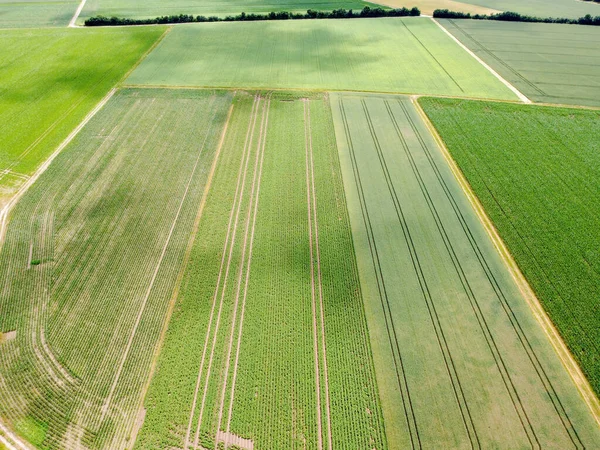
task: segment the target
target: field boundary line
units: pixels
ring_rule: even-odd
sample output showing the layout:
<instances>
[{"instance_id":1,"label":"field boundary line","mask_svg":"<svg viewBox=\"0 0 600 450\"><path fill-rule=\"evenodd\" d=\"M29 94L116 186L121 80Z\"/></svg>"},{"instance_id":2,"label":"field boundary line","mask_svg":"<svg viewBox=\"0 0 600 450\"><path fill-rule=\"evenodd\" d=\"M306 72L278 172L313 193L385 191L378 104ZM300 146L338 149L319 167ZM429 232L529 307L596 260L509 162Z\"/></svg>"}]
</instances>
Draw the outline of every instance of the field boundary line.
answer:
<instances>
[{"instance_id":1,"label":"field boundary line","mask_svg":"<svg viewBox=\"0 0 600 450\"><path fill-rule=\"evenodd\" d=\"M453 158L435 127L417 101L413 98L411 101L435 140L443 156L470 203L474 209L476 214L505 264L536 319L546 334L564 366L590 410L596 422L600 425L600 402L591 387L588 381L548 315L514 259L466 178Z\"/></svg>"},{"instance_id":2,"label":"field boundary line","mask_svg":"<svg viewBox=\"0 0 600 450\"><path fill-rule=\"evenodd\" d=\"M117 87L124 88L140 88L134 85L125 85L123 84L125 81L131 74L143 61L164 39L172 30L172 26L168 26L165 30L156 40L140 57L116 84Z\"/></svg>"},{"instance_id":3,"label":"field boundary line","mask_svg":"<svg viewBox=\"0 0 600 450\"><path fill-rule=\"evenodd\" d=\"M138 412L143 409L146 395L152 380L165 338L176 301L179 295L179 291L191 254L196 239L199 226L204 210L221 151L234 107L233 102L229 109L213 161L209 172L207 178L197 215L185 255L182 268L176 282L176 286L171 297L161 333L154 353L149 374L141 395L141 400ZM137 440L137 433L131 441L132 448Z\"/></svg>"},{"instance_id":4,"label":"field boundary line","mask_svg":"<svg viewBox=\"0 0 600 450\"><path fill-rule=\"evenodd\" d=\"M81 1L68 26L70 28L77 28L80 27L76 25L76 22L83 9L85 5L87 0L81 0Z\"/></svg>"},{"instance_id":5,"label":"field boundary line","mask_svg":"<svg viewBox=\"0 0 600 450\"><path fill-rule=\"evenodd\" d=\"M8 222L8 217L11 210L21 197L29 188L50 165L56 157L77 135L83 128L94 116L112 97L116 91L114 87L107 94L84 118L79 124L65 139L57 148L42 164L29 179L26 183L24 183L14 196L9 201L0 212L0 250L1 250Z\"/></svg>"},{"instance_id":6,"label":"field boundary line","mask_svg":"<svg viewBox=\"0 0 600 450\"><path fill-rule=\"evenodd\" d=\"M507 87L524 103L529 104L533 102L517 89L509 82L505 79L497 72L480 58L472 51L468 48L453 35L445 28L435 19L431 18L432 21L447 35L464 50L476 60L501 82Z\"/></svg>"}]
</instances>

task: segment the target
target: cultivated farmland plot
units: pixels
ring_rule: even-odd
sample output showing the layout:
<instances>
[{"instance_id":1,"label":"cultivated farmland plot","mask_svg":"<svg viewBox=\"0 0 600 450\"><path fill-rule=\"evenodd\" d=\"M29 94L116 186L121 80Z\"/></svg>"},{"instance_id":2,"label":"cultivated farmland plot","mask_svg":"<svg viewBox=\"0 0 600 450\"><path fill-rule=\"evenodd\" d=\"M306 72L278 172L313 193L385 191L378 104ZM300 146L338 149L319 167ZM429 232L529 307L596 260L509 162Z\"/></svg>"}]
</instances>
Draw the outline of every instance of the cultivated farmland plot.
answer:
<instances>
[{"instance_id":1,"label":"cultivated farmland plot","mask_svg":"<svg viewBox=\"0 0 600 450\"><path fill-rule=\"evenodd\" d=\"M60 155L14 208L0 255L0 330L13 338L0 343L0 415L14 430L38 448L51 449L94 448L125 448L129 441L164 320L189 240L232 94L207 91L124 91L119 92Z\"/></svg>"},{"instance_id":2,"label":"cultivated farmland plot","mask_svg":"<svg viewBox=\"0 0 600 450\"><path fill-rule=\"evenodd\" d=\"M98 15L134 18L152 18L165 15L189 14L196 15L215 16L236 15L242 12L251 13L262 13L274 11L305 12L309 9L316 10L325 10L329 11L340 8L359 10L367 5L377 6L373 4L359 0L274 0L270 1L248 0L178 0L166 2L159 0L88 0L80 16L80 22L84 22L85 18Z\"/></svg>"},{"instance_id":3,"label":"cultivated farmland plot","mask_svg":"<svg viewBox=\"0 0 600 450\"><path fill-rule=\"evenodd\" d=\"M0 167L0 206L18 190L79 123L155 42L164 31L164 27L152 28L133 29L72 30L66 29L24 30L4 30L0 31Z\"/></svg>"},{"instance_id":4,"label":"cultivated farmland plot","mask_svg":"<svg viewBox=\"0 0 600 450\"><path fill-rule=\"evenodd\" d=\"M50 27L65 26L68 24L76 10L79 2L76 0L7 0L0 0L0 28L15 28Z\"/></svg>"},{"instance_id":5,"label":"cultivated farmland plot","mask_svg":"<svg viewBox=\"0 0 600 450\"><path fill-rule=\"evenodd\" d=\"M597 27L559 24L519 23L466 20L444 20L439 22L465 45L524 94L533 101L538 102L595 106L600 106L600 31ZM600 15L600 5L590 5L597 8L596 15Z\"/></svg>"},{"instance_id":6,"label":"cultivated farmland plot","mask_svg":"<svg viewBox=\"0 0 600 450\"><path fill-rule=\"evenodd\" d=\"M172 31L128 78L127 83L133 85L190 86L354 90L440 94L470 97L516 100L516 96L441 30L431 20L420 18L386 18L382 19L361 19L222 23L194 24L177 26Z\"/></svg>"},{"instance_id":7,"label":"cultivated farmland plot","mask_svg":"<svg viewBox=\"0 0 600 450\"><path fill-rule=\"evenodd\" d=\"M600 431L588 408L517 288L416 110L407 98L340 94L332 96L332 106L355 244L362 289L372 341L377 376L388 437L394 448L595 448L600 441Z\"/></svg>"},{"instance_id":8,"label":"cultivated farmland plot","mask_svg":"<svg viewBox=\"0 0 600 450\"><path fill-rule=\"evenodd\" d=\"M512 11L532 16L541 17L579 18L588 14L595 16L599 14L600 6L592 2L565 0L554 0L550 1L544 0L461 0L465 3L505 11Z\"/></svg>"},{"instance_id":9,"label":"cultivated farmland plot","mask_svg":"<svg viewBox=\"0 0 600 450\"><path fill-rule=\"evenodd\" d=\"M328 98L321 94L252 94L236 92L215 176L185 275L146 402L146 418L135 447L140 449L193 448L290 449L387 448L353 249Z\"/></svg>"},{"instance_id":10,"label":"cultivated farmland plot","mask_svg":"<svg viewBox=\"0 0 600 450\"><path fill-rule=\"evenodd\" d=\"M436 99L421 99L423 107L446 142L450 151L469 181L514 257L597 393L600 392L600 317L597 312L600 295L600 242L598 210L600 195L600 112L575 109L518 106ZM511 129L511 138L506 140L506 129Z\"/></svg>"}]
</instances>

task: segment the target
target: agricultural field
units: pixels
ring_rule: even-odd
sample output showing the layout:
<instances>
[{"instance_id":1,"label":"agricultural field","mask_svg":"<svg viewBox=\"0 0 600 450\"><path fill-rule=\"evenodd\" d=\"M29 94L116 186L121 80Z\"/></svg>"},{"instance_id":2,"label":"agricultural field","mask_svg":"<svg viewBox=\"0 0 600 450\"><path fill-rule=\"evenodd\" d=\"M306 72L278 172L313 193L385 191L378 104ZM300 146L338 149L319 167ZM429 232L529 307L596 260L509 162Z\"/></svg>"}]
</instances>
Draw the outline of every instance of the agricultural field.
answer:
<instances>
[{"instance_id":1,"label":"agricultural field","mask_svg":"<svg viewBox=\"0 0 600 450\"><path fill-rule=\"evenodd\" d=\"M387 448L352 242L328 98L325 94L236 93L213 184L177 301L145 405L146 417L136 445L137 449L206 448L238 443L236 448L273 449Z\"/></svg>"},{"instance_id":2,"label":"agricultural field","mask_svg":"<svg viewBox=\"0 0 600 450\"><path fill-rule=\"evenodd\" d=\"M598 76L600 69L600 27L558 24L518 23L466 20L444 20L438 21L465 45L531 100L535 102L596 106L600 106L600 80ZM591 5L598 10L596 15L600 15L600 5Z\"/></svg>"},{"instance_id":3,"label":"agricultural field","mask_svg":"<svg viewBox=\"0 0 600 450\"><path fill-rule=\"evenodd\" d=\"M448 9L453 11L457 11L474 14L491 14L499 12L498 10L464 2L453 0L412 0L409 2L402 0L379 0L378 3L394 8L399 8L410 5L410 7L416 6L420 9L421 14L432 15L435 9Z\"/></svg>"},{"instance_id":4,"label":"agricultural field","mask_svg":"<svg viewBox=\"0 0 600 450\"><path fill-rule=\"evenodd\" d=\"M575 109L518 106L481 102L467 102L437 99L422 99L421 103L448 146L449 150L470 183L515 259L586 375L596 393L600 393L600 317L597 312L600 293L600 243L598 209L600 186L600 112ZM506 139L506 129L511 129L511 139Z\"/></svg>"},{"instance_id":5,"label":"agricultural field","mask_svg":"<svg viewBox=\"0 0 600 450\"><path fill-rule=\"evenodd\" d=\"M589 14L593 16L600 15L600 5L589 2L578 0L474 0L460 0L465 3L505 11L512 11L532 16L540 17L578 18Z\"/></svg>"},{"instance_id":6,"label":"agricultural field","mask_svg":"<svg viewBox=\"0 0 600 450\"><path fill-rule=\"evenodd\" d=\"M354 90L423 93L514 100L516 96L430 20L423 18L384 18L380 19L358 19L221 23L195 24L177 26L137 68L125 82L130 85L226 87L235 88L280 88L329 90Z\"/></svg>"},{"instance_id":7,"label":"agricultural field","mask_svg":"<svg viewBox=\"0 0 600 450\"><path fill-rule=\"evenodd\" d=\"M214 15L219 16L236 15L242 12L251 13L264 13L274 11L305 12L309 9L316 10L332 10L341 8L359 10L368 5L373 7L378 5L360 0L275 0L267 2L263 2L256 0L213 0L209 2L200 0L179 0L166 2L159 0L87 0L79 20L81 24L86 18L98 15L134 18L153 18L159 16L181 14L202 15L209 16Z\"/></svg>"},{"instance_id":8,"label":"agricultural field","mask_svg":"<svg viewBox=\"0 0 600 450\"><path fill-rule=\"evenodd\" d=\"M0 28L21 28L44 27L52 27L67 26L75 12L79 3L78 0L0 0Z\"/></svg>"},{"instance_id":9,"label":"agricultural field","mask_svg":"<svg viewBox=\"0 0 600 450\"><path fill-rule=\"evenodd\" d=\"M94 107L127 73L165 31L164 27L146 28L131 29L101 29L88 30L70 29L0 30L0 137L0 207L13 195Z\"/></svg>"},{"instance_id":10,"label":"agricultural field","mask_svg":"<svg viewBox=\"0 0 600 450\"><path fill-rule=\"evenodd\" d=\"M388 440L398 448L595 448L600 440L600 430L568 374L518 289L428 130L408 98L336 94L332 98L332 107L364 301L370 330Z\"/></svg>"},{"instance_id":11,"label":"agricultural field","mask_svg":"<svg viewBox=\"0 0 600 450\"><path fill-rule=\"evenodd\" d=\"M14 207L0 255L0 329L3 338L0 347L0 418L35 448L52 449L99 448L125 448L137 432L138 414L167 312L188 249L231 98L230 92L124 90L118 92L54 161Z\"/></svg>"}]
</instances>

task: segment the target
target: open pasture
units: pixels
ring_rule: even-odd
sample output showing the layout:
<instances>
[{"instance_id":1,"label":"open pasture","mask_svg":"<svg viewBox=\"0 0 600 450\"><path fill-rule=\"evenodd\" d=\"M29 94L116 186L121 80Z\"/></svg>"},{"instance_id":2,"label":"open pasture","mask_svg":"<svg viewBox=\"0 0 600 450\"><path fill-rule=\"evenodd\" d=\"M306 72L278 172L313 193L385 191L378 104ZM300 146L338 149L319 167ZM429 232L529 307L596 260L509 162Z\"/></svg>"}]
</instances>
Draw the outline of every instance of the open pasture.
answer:
<instances>
[{"instance_id":1,"label":"open pasture","mask_svg":"<svg viewBox=\"0 0 600 450\"><path fill-rule=\"evenodd\" d=\"M213 183L158 363L145 403L146 418L135 447L139 449L190 448L224 448L236 443L240 449L326 449L387 448L345 201L328 99L322 94L248 93L236 92Z\"/></svg>"},{"instance_id":2,"label":"open pasture","mask_svg":"<svg viewBox=\"0 0 600 450\"><path fill-rule=\"evenodd\" d=\"M157 47L128 78L127 83L133 85L147 85L313 89L322 90L357 90L436 94L499 99L516 99L513 93L454 42L430 20L422 18L386 18L380 19L310 20L305 21L214 23L177 26Z\"/></svg>"},{"instance_id":3,"label":"open pasture","mask_svg":"<svg viewBox=\"0 0 600 450\"><path fill-rule=\"evenodd\" d=\"M600 393L600 317L597 312L600 295L600 243L598 209L600 194L600 112L563 108L529 107L487 103L422 98L421 103L491 218L507 246L596 392Z\"/></svg>"},{"instance_id":4,"label":"open pasture","mask_svg":"<svg viewBox=\"0 0 600 450\"><path fill-rule=\"evenodd\" d=\"M59 145L77 125L141 57L164 31L163 27L156 28L75 30L68 29L18 30L0 30L0 207L34 172L38 167Z\"/></svg>"},{"instance_id":5,"label":"open pasture","mask_svg":"<svg viewBox=\"0 0 600 450\"><path fill-rule=\"evenodd\" d=\"M264 13L274 11L305 12L309 9L316 10L325 10L329 11L341 8L359 10L368 5L373 7L378 5L358 0L272 0L267 2L256 0L178 0L166 2L161 0L88 0L78 20L82 23L88 17L99 15L133 18L152 18L165 15L188 14L194 15L215 16L237 15L242 12L251 13Z\"/></svg>"},{"instance_id":6,"label":"open pasture","mask_svg":"<svg viewBox=\"0 0 600 450\"><path fill-rule=\"evenodd\" d=\"M520 23L467 20L444 20L439 22L465 45L531 100L537 102L594 106L600 106L600 27L558 24ZM591 5L596 7L600 16L600 5Z\"/></svg>"},{"instance_id":7,"label":"open pasture","mask_svg":"<svg viewBox=\"0 0 600 450\"><path fill-rule=\"evenodd\" d=\"M592 448L600 442L600 429L505 266L419 114L408 98L336 94L331 100L363 295L371 337L384 418L390 446L396 448ZM472 142L485 142L480 136L460 135Z\"/></svg>"},{"instance_id":8,"label":"open pasture","mask_svg":"<svg viewBox=\"0 0 600 450\"><path fill-rule=\"evenodd\" d=\"M0 28L13 28L54 27L59 27L68 25L76 10L79 2L76 0L0 0Z\"/></svg>"},{"instance_id":9,"label":"open pasture","mask_svg":"<svg viewBox=\"0 0 600 450\"><path fill-rule=\"evenodd\" d=\"M136 419L170 300L182 267L231 97L229 93L205 91L124 91L118 92L28 190L13 210L0 255L0 330L7 338L0 345L0 415L5 423L37 448L67 450L85 448L125 448L134 436Z\"/></svg>"}]
</instances>

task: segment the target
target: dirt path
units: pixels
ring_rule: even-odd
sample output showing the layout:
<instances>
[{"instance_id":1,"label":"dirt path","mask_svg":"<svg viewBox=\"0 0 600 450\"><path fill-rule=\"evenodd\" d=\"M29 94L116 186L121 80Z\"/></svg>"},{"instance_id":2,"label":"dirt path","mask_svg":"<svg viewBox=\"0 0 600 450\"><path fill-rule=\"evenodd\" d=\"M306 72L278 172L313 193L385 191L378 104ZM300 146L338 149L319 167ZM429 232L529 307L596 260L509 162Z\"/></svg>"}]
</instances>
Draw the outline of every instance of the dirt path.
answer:
<instances>
[{"instance_id":1,"label":"dirt path","mask_svg":"<svg viewBox=\"0 0 600 450\"><path fill-rule=\"evenodd\" d=\"M545 332L562 362L591 411L596 421L600 426L600 402L583 373L532 289L516 263L485 210L451 155L437 131L415 98L410 99L435 140L442 154L485 229L532 311L534 316Z\"/></svg>"},{"instance_id":2,"label":"dirt path","mask_svg":"<svg viewBox=\"0 0 600 450\"><path fill-rule=\"evenodd\" d=\"M15 434L6 426L0 421L0 442L10 450L32 450L32 447Z\"/></svg>"},{"instance_id":3,"label":"dirt path","mask_svg":"<svg viewBox=\"0 0 600 450\"><path fill-rule=\"evenodd\" d=\"M72 28L76 28L77 27L76 22L84 7L86 2L86 0L81 0L81 1L77 9L68 26L68 27Z\"/></svg>"},{"instance_id":4,"label":"dirt path","mask_svg":"<svg viewBox=\"0 0 600 450\"><path fill-rule=\"evenodd\" d=\"M260 99L255 95L247 131L236 183L236 189L230 213L225 241L211 308L210 318L208 323L204 346L197 379L184 445L184 450L188 449L190 445L190 437L194 413L196 409L198 395L206 361L206 353L208 348L218 295L224 268L226 256L229 248L229 254L225 271L225 282L227 277L232 256L239 211L240 198L243 190L243 181L247 170L249 141L255 122ZM198 447L199 431L202 420L207 391L206 386L209 380L212 363L223 304L223 294L221 297L218 311L216 321L208 367L201 403L201 407L194 439L193 449ZM227 286L223 285L223 293Z\"/></svg>"},{"instance_id":5,"label":"dirt path","mask_svg":"<svg viewBox=\"0 0 600 450\"><path fill-rule=\"evenodd\" d=\"M490 66L486 63L473 52L468 48L453 35L447 30L435 19L431 18L432 21L447 35L456 43L469 54L475 59L493 75L501 82L513 92L523 103L531 104L533 102L517 89Z\"/></svg>"}]
</instances>

